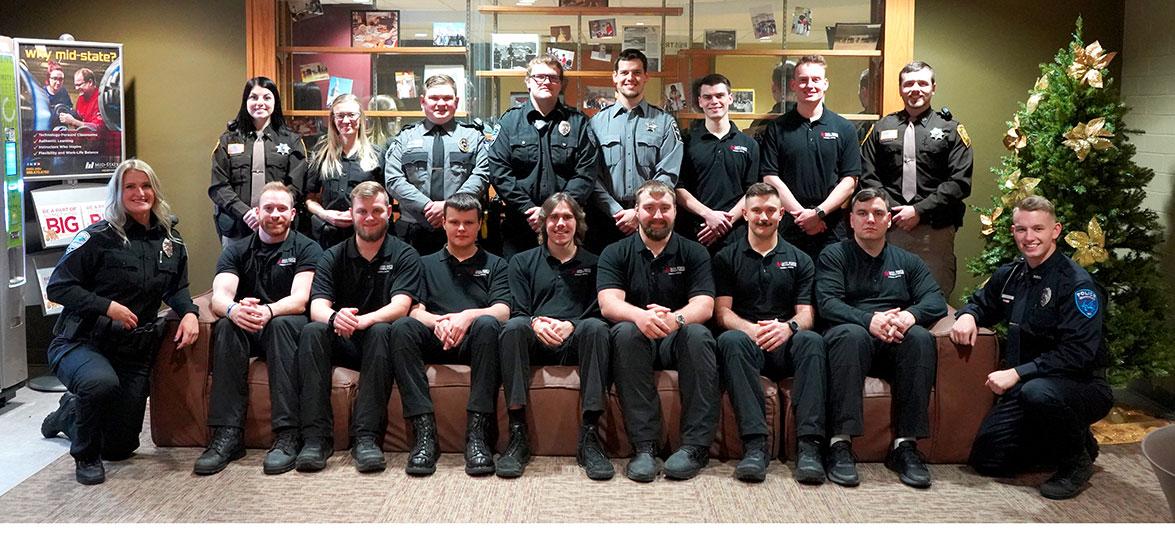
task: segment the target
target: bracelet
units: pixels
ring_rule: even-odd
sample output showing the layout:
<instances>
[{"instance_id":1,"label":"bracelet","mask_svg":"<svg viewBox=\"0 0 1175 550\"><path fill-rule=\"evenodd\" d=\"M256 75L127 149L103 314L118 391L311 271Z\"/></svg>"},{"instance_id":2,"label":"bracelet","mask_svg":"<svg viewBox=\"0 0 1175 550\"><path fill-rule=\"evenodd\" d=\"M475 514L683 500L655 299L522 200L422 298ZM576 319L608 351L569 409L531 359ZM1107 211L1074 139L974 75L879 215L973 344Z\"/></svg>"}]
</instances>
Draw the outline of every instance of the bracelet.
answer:
<instances>
[{"instance_id":1,"label":"bracelet","mask_svg":"<svg viewBox=\"0 0 1175 550\"><path fill-rule=\"evenodd\" d=\"M234 307L236 307L237 303L231 303L226 310L226 312L225 317L231 319L231 311L232 311Z\"/></svg>"},{"instance_id":2,"label":"bracelet","mask_svg":"<svg viewBox=\"0 0 1175 550\"><path fill-rule=\"evenodd\" d=\"M265 304L265 306L269 311L271 318L275 317L274 316L274 314L270 304Z\"/></svg>"},{"instance_id":3,"label":"bracelet","mask_svg":"<svg viewBox=\"0 0 1175 550\"><path fill-rule=\"evenodd\" d=\"M327 323L330 328L335 328L335 321L337 314L338 316L338 311L334 311L330 316Z\"/></svg>"}]
</instances>

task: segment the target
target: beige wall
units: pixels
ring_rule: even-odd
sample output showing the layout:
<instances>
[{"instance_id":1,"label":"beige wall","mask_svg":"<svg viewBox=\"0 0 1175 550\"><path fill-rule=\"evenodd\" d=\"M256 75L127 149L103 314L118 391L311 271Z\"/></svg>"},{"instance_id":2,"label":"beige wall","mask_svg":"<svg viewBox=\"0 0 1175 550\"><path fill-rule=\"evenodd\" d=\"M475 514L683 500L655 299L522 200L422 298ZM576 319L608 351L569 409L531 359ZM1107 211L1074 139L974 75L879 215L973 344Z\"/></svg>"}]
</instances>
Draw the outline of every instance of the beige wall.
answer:
<instances>
[{"instance_id":1,"label":"beige wall","mask_svg":"<svg viewBox=\"0 0 1175 550\"><path fill-rule=\"evenodd\" d=\"M0 0L0 34L15 37L56 38L66 32L79 40L123 43L128 154L146 160L157 171L167 198L181 220L179 228L189 245L191 289L194 294L209 289L218 249L211 218L211 209L208 195L211 149L227 121L236 115L245 74L244 0L201 0L197 2L92 0L74 3Z\"/></svg>"}]
</instances>

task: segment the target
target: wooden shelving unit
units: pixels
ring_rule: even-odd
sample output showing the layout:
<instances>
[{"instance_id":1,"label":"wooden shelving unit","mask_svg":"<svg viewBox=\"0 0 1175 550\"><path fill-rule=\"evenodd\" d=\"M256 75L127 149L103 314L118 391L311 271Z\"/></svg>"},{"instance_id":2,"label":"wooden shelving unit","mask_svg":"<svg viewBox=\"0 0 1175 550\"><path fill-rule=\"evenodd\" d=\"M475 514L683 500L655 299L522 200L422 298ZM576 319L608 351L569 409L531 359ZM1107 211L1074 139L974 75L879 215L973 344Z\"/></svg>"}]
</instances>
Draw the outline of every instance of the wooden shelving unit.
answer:
<instances>
[{"instance_id":1,"label":"wooden shelving unit","mask_svg":"<svg viewBox=\"0 0 1175 550\"><path fill-rule=\"evenodd\" d=\"M278 53L308 54L378 54L401 55L465 55L468 50L464 47L393 47L377 48L334 46L292 46L276 48Z\"/></svg>"},{"instance_id":2,"label":"wooden shelving unit","mask_svg":"<svg viewBox=\"0 0 1175 550\"><path fill-rule=\"evenodd\" d=\"M424 117L423 111L416 110L412 111L404 110L373 110L371 111L365 111L365 115L371 117ZM329 110L286 110L283 115L293 117L325 117L329 115ZM459 118L468 116L468 112L458 111L454 115Z\"/></svg>"},{"instance_id":3,"label":"wooden shelving unit","mask_svg":"<svg viewBox=\"0 0 1175 550\"><path fill-rule=\"evenodd\" d=\"M478 12L490 14L516 14L583 16L616 15L625 16L681 16L684 8L678 7L556 7L532 6L502 6L478 6Z\"/></svg>"},{"instance_id":4,"label":"wooden shelving unit","mask_svg":"<svg viewBox=\"0 0 1175 550\"><path fill-rule=\"evenodd\" d=\"M520 69L511 69L507 70L481 70L475 71L475 75L479 77L525 77L527 71ZM564 77L605 78L610 78L612 75L612 71L606 70L564 70ZM649 78L662 78L676 75L662 72L648 72Z\"/></svg>"},{"instance_id":5,"label":"wooden shelving unit","mask_svg":"<svg viewBox=\"0 0 1175 550\"><path fill-rule=\"evenodd\" d=\"M882 57L882 50L842 50L820 49L768 49L726 50L704 49L683 49L678 51L678 55L691 56L695 55L716 56L759 57L799 57L807 55L821 55L825 57Z\"/></svg>"},{"instance_id":6,"label":"wooden shelving unit","mask_svg":"<svg viewBox=\"0 0 1175 550\"><path fill-rule=\"evenodd\" d=\"M781 113L732 113L728 116L733 120L766 120L778 117ZM836 113L847 120L854 121L875 121L880 119L880 115L874 114L850 114ZM678 112L673 115L679 119L699 120L705 118L704 114L693 112Z\"/></svg>"}]
</instances>

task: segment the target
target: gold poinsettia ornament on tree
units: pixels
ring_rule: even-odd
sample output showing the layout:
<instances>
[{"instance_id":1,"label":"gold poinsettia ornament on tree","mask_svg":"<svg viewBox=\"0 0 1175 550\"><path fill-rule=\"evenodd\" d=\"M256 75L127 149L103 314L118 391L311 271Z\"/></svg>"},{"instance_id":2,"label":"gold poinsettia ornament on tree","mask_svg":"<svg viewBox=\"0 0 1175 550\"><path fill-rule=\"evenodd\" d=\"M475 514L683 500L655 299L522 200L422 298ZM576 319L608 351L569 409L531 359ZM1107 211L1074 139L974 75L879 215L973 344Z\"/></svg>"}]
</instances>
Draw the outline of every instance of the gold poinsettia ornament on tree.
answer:
<instances>
[{"instance_id":1,"label":"gold poinsettia ornament on tree","mask_svg":"<svg viewBox=\"0 0 1175 550\"><path fill-rule=\"evenodd\" d=\"M1006 133L1003 139L1003 143L1006 148L1011 151L1017 151L1025 147L1027 143L1027 136L1023 134L1020 128L1020 120L1018 114L1014 116L1013 124Z\"/></svg>"},{"instance_id":2,"label":"gold poinsettia ornament on tree","mask_svg":"<svg viewBox=\"0 0 1175 550\"><path fill-rule=\"evenodd\" d=\"M1029 114L1033 113L1043 99L1049 84L1047 73L1036 80L1033 88L1033 92L1030 96L1026 104L1026 109Z\"/></svg>"},{"instance_id":3,"label":"gold poinsettia ornament on tree","mask_svg":"<svg viewBox=\"0 0 1175 550\"><path fill-rule=\"evenodd\" d=\"M995 222L1000 217L1003 212L1003 207L997 207L989 214L983 214L979 215L982 226L981 233L985 236L990 236L996 231Z\"/></svg>"},{"instance_id":4,"label":"gold poinsettia ornament on tree","mask_svg":"<svg viewBox=\"0 0 1175 550\"><path fill-rule=\"evenodd\" d=\"M1088 224L1087 232L1073 231L1066 235L1065 241L1074 248L1073 260L1083 267L1087 267L1096 263L1105 262L1108 258L1108 252L1105 248L1105 237L1102 229L1096 218L1091 218Z\"/></svg>"},{"instance_id":5,"label":"gold poinsettia ornament on tree","mask_svg":"<svg viewBox=\"0 0 1175 550\"><path fill-rule=\"evenodd\" d=\"M1000 184L1000 188L1005 194L1002 199L1005 206L1012 207L1021 200L1031 195L1040 182L1041 178L1024 177L1020 177L1020 170L1017 170L1012 173Z\"/></svg>"},{"instance_id":6,"label":"gold poinsettia ornament on tree","mask_svg":"<svg viewBox=\"0 0 1175 550\"><path fill-rule=\"evenodd\" d=\"M1106 68L1112 59L1116 56L1116 52L1107 52L1103 50L1099 42L1095 42L1083 48L1075 44L1073 48L1074 60L1068 70L1069 76L1081 83L1086 83L1095 88L1103 88L1103 83L1101 71Z\"/></svg>"},{"instance_id":7,"label":"gold poinsettia ornament on tree","mask_svg":"<svg viewBox=\"0 0 1175 550\"><path fill-rule=\"evenodd\" d=\"M1086 123L1079 123L1073 128L1064 134L1065 139L1062 143L1075 152L1079 161L1084 161L1091 150L1103 150L1115 147L1113 143L1105 138L1113 137L1112 133L1105 129L1105 117L1098 117Z\"/></svg>"}]
</instances>

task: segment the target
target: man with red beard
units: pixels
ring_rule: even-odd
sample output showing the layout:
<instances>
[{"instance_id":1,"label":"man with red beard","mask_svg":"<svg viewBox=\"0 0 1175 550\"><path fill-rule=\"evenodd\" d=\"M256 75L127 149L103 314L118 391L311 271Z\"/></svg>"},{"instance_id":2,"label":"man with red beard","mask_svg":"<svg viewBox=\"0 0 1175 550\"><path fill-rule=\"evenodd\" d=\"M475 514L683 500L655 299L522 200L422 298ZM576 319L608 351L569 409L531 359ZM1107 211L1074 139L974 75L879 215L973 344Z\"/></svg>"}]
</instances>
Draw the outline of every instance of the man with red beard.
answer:
<instances>
[{"instance_id":1,"label":"man with red beard","mask_svg":"<svg viewBox=\"0 0 1175 550\"><path fill-rule=\"evenodd\" d=\"M306 326L299 342L299 371L302 378L302 433L305 443L295 462L299 472L321 471L333 450L333 422L330 398L331 364L339 364L361 372L351 429L352 455L358 472L384 471L386 464L380 445L386 429L387 406L394 380L400 383L404 417L415 428L415 441L407 463L408 472L434 470L437 453L433 407L423 369L404 368L404 362L391 360L392 322L406 316L414 303L420 300L422 282L420 257L414 249L396 237L387 235L391 210L389 196L381 185L371 181L358 184L352 192L351 213L356 236L326 250L317 266L311 297L311 323Z\"/></svg>"},{"instance_id":2,"label":"man with red beard","mask_svg":"<svg viewBox=\"0 0 1175 550\"><path fill-rule=\"evenodd\" d=\"M223 470L228 463L245 455L243 435L248 394L248 368L250 356L265 356L269 373L272 414L271 424L276 439L264 462L264 473L279 474L293 469L299 445L298 389L295 354L299 336L307 321L305 314L315 267L323 251L316 242L290 228L295 215L293 191L280 182L270 182L264 188L255 207L260 224L252 238L235 241L222 250L213 284L212 312L221 317L213 326L213 378L208 420L213 436L206 450L196 461L193 470L198 475L210 475Z\"/></svg>"}]
</instances>

